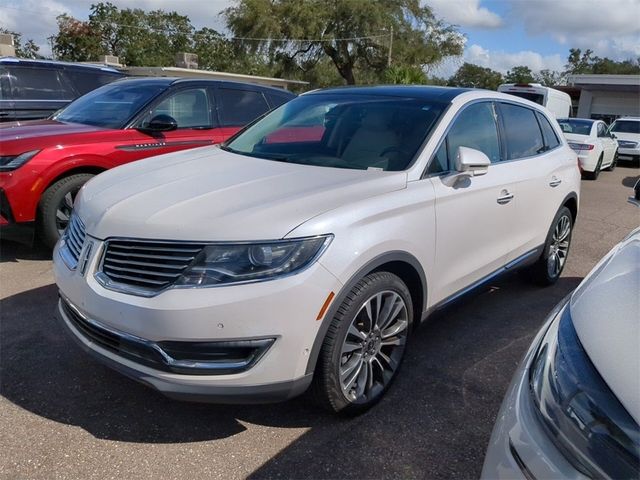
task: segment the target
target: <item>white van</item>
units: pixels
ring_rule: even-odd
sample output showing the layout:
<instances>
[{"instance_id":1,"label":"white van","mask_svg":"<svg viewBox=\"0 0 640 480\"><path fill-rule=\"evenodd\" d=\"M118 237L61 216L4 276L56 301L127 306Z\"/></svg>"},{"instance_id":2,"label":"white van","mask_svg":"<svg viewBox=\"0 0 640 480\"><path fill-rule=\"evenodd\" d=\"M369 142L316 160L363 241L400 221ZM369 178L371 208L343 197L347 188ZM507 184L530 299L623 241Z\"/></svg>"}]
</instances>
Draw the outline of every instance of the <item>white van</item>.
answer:
<instances>
[{"instance_id":1,"label":"white van","mask_svg":"<svg viewBox=\"0 0 640 480\"><path fill-rule=\"evenodd\" d=\"M538 83L532 83L528 84L503 84L498 87L498 91L527 99L545 107L550 111L558 118L566 118L570 116L571 104L571 98L567 93L548 87L543 86Z\"/></svg>"}]
</instances>

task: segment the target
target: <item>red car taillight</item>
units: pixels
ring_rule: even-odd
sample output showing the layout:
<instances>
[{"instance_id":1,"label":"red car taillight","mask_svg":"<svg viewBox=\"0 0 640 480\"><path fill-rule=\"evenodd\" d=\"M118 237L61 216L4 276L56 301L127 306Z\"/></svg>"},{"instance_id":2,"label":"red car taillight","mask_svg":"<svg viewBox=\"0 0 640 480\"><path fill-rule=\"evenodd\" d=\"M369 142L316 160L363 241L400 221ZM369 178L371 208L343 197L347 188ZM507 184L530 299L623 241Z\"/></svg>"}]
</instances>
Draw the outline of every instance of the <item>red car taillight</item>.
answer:
<instances>
[{"instance_id":1,"label":"red car taillight","mask_svg":"<svg viewBox=\"0 0 640 480\"><path fill-rule=\"evenodd\" d=\"M569 146L574 150L580 151L585 150L593 150L595 146L592 144L571 143L570 141Z\"/></svg>"}]
</instances>

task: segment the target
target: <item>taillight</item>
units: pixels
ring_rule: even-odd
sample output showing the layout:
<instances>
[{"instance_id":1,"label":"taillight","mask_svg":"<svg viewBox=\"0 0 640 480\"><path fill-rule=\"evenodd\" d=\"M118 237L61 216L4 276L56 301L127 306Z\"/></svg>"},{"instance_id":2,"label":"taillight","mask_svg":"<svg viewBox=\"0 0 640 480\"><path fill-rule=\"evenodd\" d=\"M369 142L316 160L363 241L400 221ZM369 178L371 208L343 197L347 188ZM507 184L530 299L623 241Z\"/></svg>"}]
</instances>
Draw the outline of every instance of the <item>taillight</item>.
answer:
<instances>
[{"instance_id":1,"label":"taillight","mask_svg":"<svg viewBox=\"0 0 640 480\"><path fill-rule=\"evenodd\" d=\"M569 146L574 150L582 151L583 150L589 150L587 151L593 150L595 146L592 144L573 143L569 142Z\"/></svg>"}]
</instances>

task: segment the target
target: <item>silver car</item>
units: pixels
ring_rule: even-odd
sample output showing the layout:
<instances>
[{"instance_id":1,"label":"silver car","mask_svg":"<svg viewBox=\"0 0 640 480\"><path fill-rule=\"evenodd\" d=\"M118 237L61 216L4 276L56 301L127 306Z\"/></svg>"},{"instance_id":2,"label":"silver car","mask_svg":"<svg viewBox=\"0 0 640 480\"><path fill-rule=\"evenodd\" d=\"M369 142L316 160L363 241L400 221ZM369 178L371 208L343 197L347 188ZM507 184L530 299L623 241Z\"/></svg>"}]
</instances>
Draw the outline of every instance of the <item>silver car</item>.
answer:
<instances>
[{"instance_id":1,"label":"silver car","mask_svg":"<svg viewBox=\"0 0 640 480\"><path fill-rule=\"evenodd\" d=\"M640 323L640 227L612 249L595 267L572 294L567 297L553 310L531 346L513 379L499 413L489 445L482 473L483 479L608 478L640 478ZM635 196L628 200L638 205L636 198L640 199L636 186Z\"/></svg>"}]
</instances>

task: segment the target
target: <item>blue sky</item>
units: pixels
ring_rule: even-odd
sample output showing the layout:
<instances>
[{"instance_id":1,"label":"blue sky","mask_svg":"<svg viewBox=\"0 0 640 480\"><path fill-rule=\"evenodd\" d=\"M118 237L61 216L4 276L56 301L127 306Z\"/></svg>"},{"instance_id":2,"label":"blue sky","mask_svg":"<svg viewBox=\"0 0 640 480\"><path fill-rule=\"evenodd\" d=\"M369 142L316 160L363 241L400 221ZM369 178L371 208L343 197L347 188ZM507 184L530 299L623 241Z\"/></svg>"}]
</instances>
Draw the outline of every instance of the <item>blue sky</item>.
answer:
<instances>
[{"instance_id":1,"label":"blue sky","mask_svg":"<svg viewBox=\"0 0 640 480\"><path fill-rule=\"evenodd\" d=\"M465 61L492 68L503 72L517 65L526 65L535 71L545 68L559 70L563 68L570 48L592 49L597 55L620 59L640 57L640 0L424 0L440 19L456 25L467 40L463 57L448 60L430 73L448 77ZM81 19L86 19L92 1L74 0L0 0L0 26L23 33L25 38L33 38L47 55L50 51L46 38L56 32L56 15L67 13ZM110 0L120 8L135 7L148 10L155 9L175 10L190 17L196 26L209 26L220 30L224 30L224 21L218 14L233 3L229 0Z\"/></svg>"}]
</instances>

